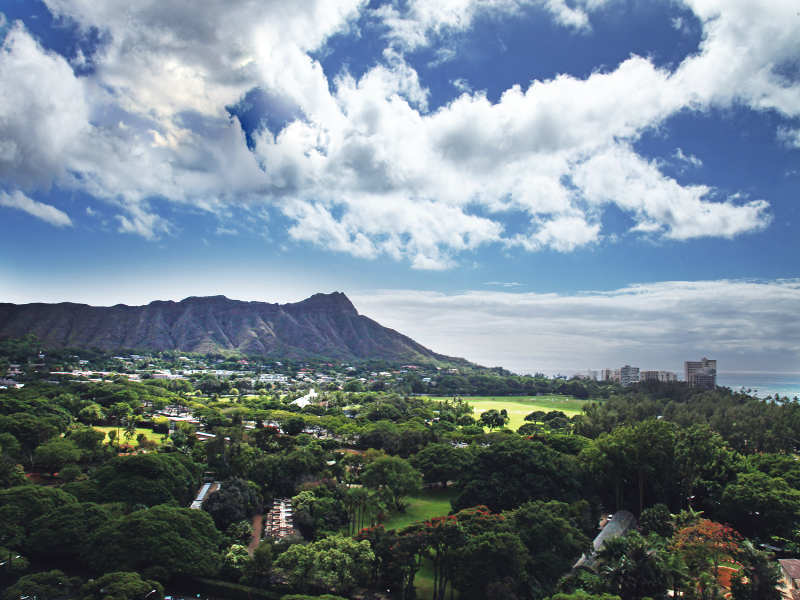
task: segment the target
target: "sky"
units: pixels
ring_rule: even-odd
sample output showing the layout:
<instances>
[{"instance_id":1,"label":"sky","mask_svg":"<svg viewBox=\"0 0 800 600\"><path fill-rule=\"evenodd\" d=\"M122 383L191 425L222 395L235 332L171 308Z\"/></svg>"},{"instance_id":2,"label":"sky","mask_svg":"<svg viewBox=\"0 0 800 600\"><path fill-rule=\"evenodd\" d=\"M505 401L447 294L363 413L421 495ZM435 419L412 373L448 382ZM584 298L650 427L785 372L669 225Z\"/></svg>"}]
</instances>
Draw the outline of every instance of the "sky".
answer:
<instances>
[{"instance_id":1,"label":"sky","mask_svg":"<svg viewBox=\"0 0 800 600\"><path fill-rule=\"evenodd\" d=\"M0 302L70 301L106 305L219 294L238 299L289 303L319 292L344 291L361 312L441 352L522 372L564 372L627 365L679 371L687 359L717 358L720 371L800 372L800 4L793 0L208 0L0 0Z\"/></svg>"}]
</instances>

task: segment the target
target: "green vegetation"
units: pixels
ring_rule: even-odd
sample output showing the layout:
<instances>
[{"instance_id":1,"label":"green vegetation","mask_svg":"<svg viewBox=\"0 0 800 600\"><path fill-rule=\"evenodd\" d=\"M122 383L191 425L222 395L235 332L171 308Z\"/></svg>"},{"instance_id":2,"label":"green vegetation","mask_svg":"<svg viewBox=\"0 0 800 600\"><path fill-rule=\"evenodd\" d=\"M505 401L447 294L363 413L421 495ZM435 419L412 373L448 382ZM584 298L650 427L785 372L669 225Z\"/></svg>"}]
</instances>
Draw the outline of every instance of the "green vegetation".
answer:
<instances>
[{"instance_id":1,"label":"green vegetation","mask_svg":"<svg viewBox=\"0 0 800 600\"><path fill-rule=\"evenodd\" d=\"M191 381L66 381L56 384L32 375L23 389L0 390L0 561L10 561L0 583L17 594L46 596L54 589L93 598L111 588L118 597L140 597L180 579L195 594L212 585L233 597L307 595L365 596L388 589L393 600L458 600L575 598L666 599L670 589L688 600L722 597L774 599L774 560L758 549L763 544L780 547L787 556L800 553L800 471L796 431L800 428L800 404L763 401L725 389L695 390L680 384L643 384L624 389L590 382L518 377L501 372L437 372L438 382L455 389L489 390L486 394L434 398L405 394L398 383L431 388L414 369L374 362L375 379L346 392L333 381L304 409L292 403L309 389L296 381L280 389L256 389L231 357L114 359L95 352L93 361L126 363L139 370L202 360L235 374L221 377L204 374ZM639 527L610 542L591 559L592 569L571 569L596 534L598 517L618 509L633 512ZM250 554L251 516L268 512L274 497L292 504L292 528L282 540L267 539ZM167 406L170 413L191 413L193 424L183 422L166 438L135 426L150 421L166 432L166 422L158 413ZM223 483L197 510L187 509L204 479ZM325 369L335 377L343 364L291 363L296 374ZM127 432L137 446L120 455L106 434Z\"/></svg>"},{"instance_id":2,"label":"green vegetation","mask_svg":"<svg viewBox=\"0 0 800 600\"><path fill-rule=\"evenodd\" d=\"M491 410L506 410L509 418L508 427L515 430L525 423L524 417L534 411L551 411L558 410L570 417L580 413L584 405L589 401L568 396L554 395L547 396L519 396L497 397L475 396L461 396L460 398L470 404L473 408L473 416L477 421L482 413ZM430 397L436 401L443 401L449 399L444 397Z\"/></svg>"},{"instance_id":3,"label":"green vegetation","mask_svg":"<svg viewBox=\"0 0 800 600\"><path fill-rule=\"evenodd\" d=\"M386 529L401 529L410 525L415 522L427 520L436 517L446 515L452 510L451 503L458 493L451 489L433 489L426 490L414 496L406 497L404 501L406 507L404 512L394 512L382 523Z\"/></svg>"},{"instance_id":4,"label":"green vegetation","mask_svg":"<svg viewBox=\"0 0 800 600\"><path fill-rule=\"evenodd\" d=\"M121 445L127 445L136 448L139 446L138 435L144 435L146 439L160 445L163 440L163 434L157 433L150 429L142 428L136 428L133 436L127 439L124 434L125 432L124 428L120 428L120 436L115 441L115 445L118 441ZM107 444L111 443L108 437L108 431L117 431L117 428L112 426L94 426L93 428L101 432L106 436L103 443Z\"/></svg>"}]
</instances>

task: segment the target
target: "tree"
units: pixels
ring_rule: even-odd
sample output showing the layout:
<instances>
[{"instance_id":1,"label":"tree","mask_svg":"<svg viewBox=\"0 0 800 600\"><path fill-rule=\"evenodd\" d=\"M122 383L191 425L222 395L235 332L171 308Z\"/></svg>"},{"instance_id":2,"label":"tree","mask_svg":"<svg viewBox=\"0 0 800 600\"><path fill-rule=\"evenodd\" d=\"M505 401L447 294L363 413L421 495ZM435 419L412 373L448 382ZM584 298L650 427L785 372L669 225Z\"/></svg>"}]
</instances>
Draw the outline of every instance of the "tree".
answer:
<instances>
[{"instance_id":1,"label":"tree","mask_svg":"<svg viewBox=\"0 0 800 600\"><path fill-rule=\"evenodd\" d=\"M416 535L427 550L433 567L433 600L444 600L448 584L454 585L453 579L456 566L454 554L465 542L467 538L466 533L459 524L457 514L448 516L438 517L411 526L403 531L403 535Z\"/></svg>"},{"instance_id":2,"label":"tree","mask_svg":"<svg viewBox=\"0 0 800 600\"><path fill-rule=\"evenodd\" d=\"M124 502L130 505L140 504L150 506L167 503L186 505L193 499L199 481L200 467L185 455L178 453L168 454L142 454L114 457L95 472L93 478L98 491L98 497L106 501L115 501Z\"/></svg>"},{"instance_id":3,"label":"tree","mask_svg":"<svg viewBox=\"0 0 800 600\"><path fill-rule=\"evenodd\" d=\"M237 581L249 570L252 560L246 546L238 544L232 544L223 555L222 564L222 574Z\"/></svg>"},{"instance_id":4,"label":"tree","mask_svg":"<svg viewBox=\"0 0 800 600\"><path fill-rule=\"evenodd\" d=\"M499 411L495 409L491 409L481 414L478 423L483 426L488 427L491 429L503 427L510 420L507 413L506 409L502 409Z\"/></svg>"},{"instance_id":5,"label":"tree","mask_svg":"<svg viewBox=\"0 0 800 600\"><path fill-rule=\"evenodd\" d=\"M380 499L378 494L363 487L351 487L346 490L344 498L344 503L348 518L348 531L350 535L354 535L363 528L374 525L379 513L384 506Z\"/></svg>"},{"instance_id":6,"label":"tree","mask_svg":"<svg viewBox=\"0 0 800 600\"><path fill-rule=\"evenodd\" d=\"M739 467L740 459L720 435L710 429L707 424L698 423L686 428L681 428L676 432L675 443L675 462L682 489L681 508L691 497L694 506L708 506L719 500L725 485L734 479Z\"/></svg>"},{"instance_id":7,"label":"tree","mask_svg":"<svg viewBox=\"0 0 800 600\"><path fill-rule=\"evenodd\" d=\"M31 534L25 541L26 548L32 556L51 561L71 560L88 565L88 558L91 548L91 534L112 519L111 514L104 506L92 503L76 503L59 506L34 520L31 526Z\"/></svg>"},{"instance_id":8,"label":"tree","mask_svg":"<svg viewBox=\"0 0 800 600\"><path fill-rule=\"evenodd\" d=\"M528 422L543 422L544 418L547 413L545 411L537 410L530 413L524 417L524 420Z\"/></svg>"},{"instance_id":9,"label":"tree","mask_svg":"<svg viewBox=\"0 0 800 600\"><path fill-rule=\"evenodd\" d=\"M368 465L364 470L362 477L363 484L373 489L379 490L391 500L395 509L401 511L405 509L402 501L403 497L417 493L421 487L422 476L407 460L394 456L386 456L377 459Z\"/></svg>"},{"instance_id":10,"label":"tree","mask_svg":"<svg viewBox=\"0 0 800 600\"><path fill-rule=\"evenodd\" d=\"M726 486L722 495L720 510L726 519L737 526L747 535L768 537L774 535L789 538L800 522L800 491L793 489L781 477L772 477L759 471L751 473L740 473L735 481Z\"/></svg>"},{"instance_id":11,"label":"tree","mask_svg":"<svg viewBox=\"0 0 800 600\"><path fill-rule=\"evenodd\" d=\"M22 465L17 464L15 460L4 454L0 454L0 489L4 489L21 485L27 484L28 480L26 479Z\"/></svg>"},{"instance_id":12,"label":"tree","mask_svg":"<svg viewBox=\"0 0 800 600\"><path fill-rule=\"evenodd\" d=\"M59 434L59 427L50 419L41 417L26 413L15 413L4 417L0 415L0 432L10 433L19 443L21 452L26 458L29 465L33 467L33 454L36 447Z\"/></svg>"},{"instance_id":13,"label":"tree","mask_svg":"<svg viewBox=\"0 0 800 600\"><path fill-rule=\"evenodd\" d=\"M431 443L410 458L411 464L423 474L424 481L430 483L440 482L444 488L449 480L458 480L462 473L469 459L468 452L447 443Z\"/></svg>"},{"instance_id":14,"label":"tree","mask_svg":"<svg viewBox=\"0 0 800 600\"><path fill-rule=\"evenodd\" d=\"M115 421L117 428L115 439L119 439L120 435L120 428L125 421L129 418L132 412L130 404L123 402L117 402L111 406L108 412L109 416Z\"/></svg>"},{"instance_id":15,"label":"tree","mask_svg":"<svg viewBox=\"0 0 800 600\"><path fill-rule=\"evenodd\" d=\"M733 600L780 600L782 596L779 586L782 582L782 576L778 565L772 556L767 553L757 550L750 541L746 540L742 544L738 558L743 567L732 578L731 592Z\"/></svg>"},{"instance_id":16,"label":"tree","mask_svg":"<svg viewBox=\"0 0 800 600\"><path fill-rule=\"evenodd\" d=\"M23 576L12 586L7 589L3 596L3 600L17 600L21 598L37 598L41 600L70 600L74 598L74 594L80 586L80 579L67 576L62 571L52 570Z\"/></svg>"},{"instance_id":17,"label":"tree","mask_svg":"<svg viewBox=\"0 0 800 600\"><path fill-rule=\"evenodd\" d=\"M509 525L513 531L518 532L520 539L527 549L530 556L529 570L532 587L537 597L552 593L560 577L567 572L581 555L589 549L590 541L580 528L577 514L581 509L580 505L573 506L557 501L537 501L526 503L508 514Z\"/></svg>"},{"instance_id":18,"label":"tree","mask_svg":"<svg viewBox=\"0 0 800 600\"><path fill-rule=\"evenodd\" d=\"M560 453L535 440L528 440L509 435L496 434L488 436L486 443L473 450L473 456L461 480L461 494L451 503L456 510L478 505L485 505L495 511L515 508L528 500L553 499L565 501L576 501L579 487L578 464L575 457Z\"/></svg>"},{"instance_id":19,"label":"tree","mask_svg":"<svg viewBox=\"0 0 800 600\"><path fill-rule=\"evenodd\" d=\"M211 494L204 500L202 508L211 515L220 531L224 531L233 523L247 519L257 512L261 505L261 498L254 486L245 480L241 479L230 479L223 482L218 490Z\"/></svg>"},{"instance_id":20,"label":"tree","mask_svg":"<svg viewBox=\"0 0 800 600\"><path fill-rule=\"evenodd\" d=\"M59 489L55 488L31 485L23 485L0 491L0 526L11 528L16 528L27 536L32 530L32 524L35 519L57 508L78 502L75 497ZM0 543L7 546L12 545L0 539Z\"/></svg>"},{"instance_id":21,"label":"tree","mask_svg":"<svg viewBox=\"0 0 800 600\"><path fill-rule=\"evenodd\" d=\"M465 544L459 549L454 557L455 569L453 580L454 587L459 591L459 598L466 600L490 598L498 598L498 590L506 598L513 598L522 583L527 580L528 551L514 532L502 531L488 531L469 537Z\"/></svg>"},{"instance_id":22,"label":"tree","mask_svg":"<svg viewBox=\"0 0 800 600\"><path fill-rule=\"evenodd\" d=\"M102 407L98 404L94 403L90 403L79 410L78 419L83 423L89 425L95 425L101 423L105 418L105 414Z\"/></svg>"},{"instance_id":23,"label":"tree","mask_svg":"<svg viewBox=\"0 0 800 600\"><path fill-rule=\"evenodd\" d=\"M303 432L306 425L305 420L301 417L289 417L283 425L284 431L289 435L295 436Z\"/></svg>"},{"instance_id":24,"label":"tree","mask_svg":"<svg viewBox=\"0 0 800 600\"><path fill-rule=\"evenodd\" d=\"M261 585L268 582L273 562L273 544L269 541L263 541L253 550L252 560L248 565L244 575L243 581L251 585Z\"/></svg>"},{"instance_id":25,"label":"tree","mask_svg":"<svg viewBox=\"0 0 800 600\"><path fill-rule=\"evenodd\" d=\"M136 511L112 521L97 529L92 537L92 547L90 558L93 567L101 572L116 569L135 571L141 573L146 577L164 581L177 575L211 576L219 570L219 556L217 550L221 540L221 536L209 515L203 511L161 505Z\"/></svg>"},{"instance_id":26,"label":"tree","mask_svg":"<svg viewBox=\"0 0 800 600\"><path fill-rule=\"evenodd\" d=\"M52 474L58 471L66 464L78 462L81 457L81 452L73 440L62 438L53 438L53 439L37 447L34 454L34 463L41 469Z\"/></svg>"},{"instance_id":27,"label":"tree","mask_svg":"<svg viewBox=\"0 0 800 600\"><path fill-rule=\"evenodd\" d=\"M671 516L668 507L662 503L658 503L644 510L641 515L639 520L639 524L642 535L646 536L651 533L655 533L660 536L666 538L670 538L674 533Z\"/></svg>"},{"instance_id":28,"label":"tree","mask_svg":"<svg viewBox=\"0 0 800 600\"><path fill-rule=\"evenodd\" d=\"M80 427L70 431L67 438L75 443L80 449L89 453L94 453L98 451L102 448L102 442L104 438L103 432L91 427Z\"/></svg>"},{"instance_id":29,"label":"tree","mask_svg":"<svg viewBox=\"0 0 800 600\"><path fill-rule=\"evenodd\" d=\"M275 565L283 571L292 587L302 591L319 590L332 591L336 593L347 593L357 586L363 585L368 581L375 556L367 540L357 541L353 539L334 535L306 545L296 544L291 546L277 558Z\"/></svg>"},{"instance_id":30,"label":"tree","mask_svg":"<svg viewBox=\"0 0 800 600\"><path fill-rule=\"evenodd\" d=\"M617 594L624 600L637 600L647 597L665 597L668 579L660 549L653 546L635 530L627 534L607 541L598 556L603 566L601 571L611 592Z\"/></svg>"},{"instance_id":31,"label":"tree","mask_svg":"<svg viewBox=\"0 0 800 600\"><path fill-rule=\"evenodd\" d=\"M647 497L668 498L671 494L674 469L674 455L675 425L662 420L650 419L628 426L619 426L612 433L601 435L581 453L581 462L585 464L598 482L598 488L603 488L605 483L610 480L614 487L613 505L619 510L623 505L622 490L629 484L635 483L637 492L636 501L639 515L644 510Z\"/></svg>"},{"instance_id":32,"label":"tree","mask_svg":"<svg viewBox=\"0 0 800 600\"><path fill-rule=\"evenodd\" d=\"M83 600L105 600L109 598L116 600L159 600L163 599L164 589L162 584L155 580L143 579L138 573L126 571L118 571L103 575L97 579L91 580L82 586L81 591Z\"/></svg>"},{"instance_id":33,"label":"tree","mask_svg":"<svg viewBox=\"0 0 800 600\"><path fill-rule=\"evenodd\" d=\"M705 519L700 520L679 530L673 538L673 547L680 553L688 568L689 575L695 585L702 589L716 589L719 573L719 566L723 561L732 560L737 556L742 539L740 534L731 527Z\"/></svg>"},{"instance_id":34,"label":"tree","mask_svg":"<svg viewBox=\"0 0 800 600\"><path fill-rule=\"evenodd\" d=\"M135 437L136 433L136 419L132 416L128 416L123 420L124 430L124 436L128 444Z\"/></svg>"},{"instance_id":35,"label":"tree","mask_svg":"<svg viewBox=\"0 0 800 600\"><path fill-rule=\"evenodd\" d=\"M359 532L355 539L369 541L375 555L373 571L370 581L373 588L387 589L395 597L405 600L413 600L417 597L414 585L415 576L421 566L423 557L427 551L426 538L420 528L416 526L407 527L400 535L395 530L386 531L381 524Z\"/></svg>"}]
</instances>

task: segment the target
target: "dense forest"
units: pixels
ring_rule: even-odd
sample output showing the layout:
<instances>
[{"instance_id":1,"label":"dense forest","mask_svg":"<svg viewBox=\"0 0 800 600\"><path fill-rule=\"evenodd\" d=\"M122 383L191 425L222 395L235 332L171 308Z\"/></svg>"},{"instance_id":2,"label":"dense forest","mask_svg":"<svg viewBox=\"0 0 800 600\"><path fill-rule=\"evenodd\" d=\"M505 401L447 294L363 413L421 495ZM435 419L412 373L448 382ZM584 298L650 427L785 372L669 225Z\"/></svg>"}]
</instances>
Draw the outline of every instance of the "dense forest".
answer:
<instances>
[{"instance_id":1,"label":"dense forest","mask_svg":"<svg viewBox=\"0 0 800 600\"><path fill-rule=\"evenodd\" d=\"M279 390L220 395L205 393L191 382L162 380L49 381L40 377L21 388L0 390L0 570L3 598L158 598L168 590L189 590L219 598L305 598L309 597L414 598L424 576L432 598L501 599L684 598L777 598L775 558L800 554L800 463L796 458L800 408L795 402L757 399L728 389L694 390L683 384L647 384L612 389L607 398L591 398L574 417L557 410L532 410L517 432L504 427L509 418L499 410L477 415L458 394L443 402L390 391L324 391L304 409L292 403L303 391ZM265 513L278 498L290 498L295 530L292 535L252 542L251 516ZM425 490L440 490L451 502L442 514L391 528L385 526ZM631 511L638 524L593 555L590 549L601 519L623 510ZM204 480L222 483L195 511L188 507ZM171 422L159 412L168 407L193 416L192 421ZM572 568L584 553L592 567ZM733 572L723 586L725 568Z\"/></svg>"}]
</instances>

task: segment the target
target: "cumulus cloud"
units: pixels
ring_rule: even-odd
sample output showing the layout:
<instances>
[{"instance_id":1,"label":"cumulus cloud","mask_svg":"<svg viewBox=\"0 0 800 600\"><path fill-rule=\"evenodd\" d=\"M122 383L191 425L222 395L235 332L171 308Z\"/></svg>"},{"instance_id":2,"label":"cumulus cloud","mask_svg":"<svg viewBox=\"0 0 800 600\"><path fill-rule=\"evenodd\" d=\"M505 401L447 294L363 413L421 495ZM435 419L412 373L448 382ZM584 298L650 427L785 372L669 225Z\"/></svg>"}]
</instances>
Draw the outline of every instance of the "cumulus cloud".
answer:
<instances>
[{"instance_id":1,"label":"cumulus cloud","mask_svg":"<svg viewBox=\"0 0 800 600\"><path fill-rule=\"evenodd\" d=\"M67 61L60 55L44 51L19 23L15 23L7 34L0 50L0 80L3 84L0 94L0 180L15 186L30 188L40 185L46 188L53 179L64 173L67 158L75 149L80 139L87 132L90 109L83 86L76 79Z\"/></svg>"},{"instance_id":2,"label":"cumulus cloud","mask_svg":"<svg viewBox=\"0 0 800 600\"><path fill-rule=\"evenodd\" d=\"M637 222L637 231L662 233L665 237L678 240L709 236L732 237L745 232L763 229L772 221L765 200L755 200L745 203L738 203L732 198L722 202L715 202L707 199L712 190L706 186L681 186L673 179L662 174L654 164L639 157L628 147L617 145L607 150L599 152L577 167L572 178L590 204L599 205L613 202L630 213Z\"/></svg>"},{"instance_id":3,"label":"cumulus cloud","mask_svg":"<svg viewBox=\"0 0 800 600\"><path fill-rule=\"evenodd\" d=\"M181 228L152 208L170 202L228 217L236 209L261 214L267 204L290 219L290 238L368 259L385 255L422 269L443 269L456 263L460 254L490 244L567 252L611 238L602 228L602 214L611 203L634 218L633 232L677 241L706 236L732 237L765 228L770 222L768 199L740 200L719 197L712 185L686 185L661 173L659 163L634 151L635 140L679 111L741 105L791 118L800 115L800 83L786 78L784 66L795 59L800 22L786 3L757 6L747 0L685 0L704 30L700 49L673 69L657 68L649 58L632 56L617 65L582 78L567 75L511 86L495 102L456 79L461 95L430 111L428 90L411 62L409 50L429 45L456 30L468 35L480 15L514 15L533 6L547 11L556 22L575 31L588 31L594 10L614 8L604 0L418 0L372 8L363 0L252 3L248 0L195 2L44 0L53 14L101 32L104 41L92 57L62 57L42 49L20 23L11 27L0 54L0 175L10 188L32 192L54 184L83 190L111 205L120 231L154 239ZM332 35L349 33L359 17L383 23L390 35L382 58L363 74L325 73L315 55ZM252 132L251 149L239 122L225 110L258 87L287 107L288 122ZM78 78L67 61L90 60L94 70ZM523 219L522 227L509 233L502 224L510 213ZM678 159L693 164L700 160L679 150Z\"/></svg>"},{"instance_id":4,"label":"cumulus cloud","mask_svg":"<svg viewBox=\"0 0 800 600\"><path fill-rule=\"evenodd\" d=\"M61 210L51 205L34 200L30 198L20 191L17 190L11 193L0 191L0 206L20 210L25 212L54 226L59 227L72 226L72 222L69 216Z\"/></svg>"},{"instance_id":5,"label":"cumulus cloud","mask_svg":"<svg viewBox=\"0 0 800 600\"><path fill-rule=\"evenodd\" d=\"M722 371L748 370L795 371L800 363L800 327L795 316L800 310L800 280L756 281L723 280L690 282L677 281L635 285L611 291L589 291L572 294L475 291L453 294L413 290L376 292L350 295L358 310L442 353L464 357L485 365L502 365L520 372L580 370L633 364L644 368L680 371L684 361L704 355L717 358Z\"/></svg>"}]
</instances>

